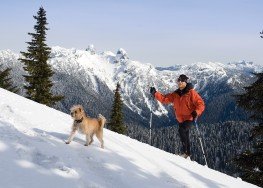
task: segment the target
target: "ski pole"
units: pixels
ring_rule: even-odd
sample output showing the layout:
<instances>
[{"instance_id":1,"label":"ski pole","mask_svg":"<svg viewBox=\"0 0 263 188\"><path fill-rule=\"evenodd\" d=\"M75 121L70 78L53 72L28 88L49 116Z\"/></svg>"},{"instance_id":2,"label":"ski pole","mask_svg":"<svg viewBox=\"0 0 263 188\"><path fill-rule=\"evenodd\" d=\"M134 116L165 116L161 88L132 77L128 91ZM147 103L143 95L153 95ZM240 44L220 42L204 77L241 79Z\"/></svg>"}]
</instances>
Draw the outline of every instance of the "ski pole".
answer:
<instances>
[{"instance_id":1,"label":"ski pole","mask_svg":"<svg viewBox=\"0 0 263 188\"><path fill-rule=\"evenodd\" d=\"M207 168L208 166L205 154L202 142L201 137L201 136L200 132L198 128L197 119L194 120L194 121L196 129L197 129L198 135L198 136L200 143L203 155Z\"/></svg>"},{"instance_id":2,"label":"ski pole","mask_svg":"<svg viewBox=\"0 0 263 188\"><path fill-rule=\"evenodd\" d=\"M150 135L149 142L151 146L152 144L151 134L152 122L152 114L153 104L153 100L154 100L153 96L151 96L152 99L151 106L150 112L151 110L150 117L150 122L149 120L150 128Z\"/></svg>"}]
</instances>

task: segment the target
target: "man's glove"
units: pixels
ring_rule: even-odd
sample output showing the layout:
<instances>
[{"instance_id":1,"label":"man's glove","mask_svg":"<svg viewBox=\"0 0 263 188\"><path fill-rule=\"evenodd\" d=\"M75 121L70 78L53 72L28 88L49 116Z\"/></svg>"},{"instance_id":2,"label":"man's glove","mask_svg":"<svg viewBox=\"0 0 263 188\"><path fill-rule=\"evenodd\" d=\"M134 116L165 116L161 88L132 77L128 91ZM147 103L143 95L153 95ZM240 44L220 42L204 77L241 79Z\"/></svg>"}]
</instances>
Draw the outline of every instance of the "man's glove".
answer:
<instances>
[{"instance_id":1,"label":"man's glove","mask_svg":"<svg viewBox=\"0 0 263 188\"><path fill-rule=\"evenodd\" d=\"M156 91L155 87L150 87L150 92L154 97L156 92Z\"/></svg>"},{"instance_id":2,"label":"man's glove","mask_svg":"<svg viewBox=\"0 0 263 188\"><path fill-rule=\"evenodd\" d=\"M194 120L196 119L197 115L198 115L196 111L193 111L191 114Z\"/></svg>"}]
</instances>

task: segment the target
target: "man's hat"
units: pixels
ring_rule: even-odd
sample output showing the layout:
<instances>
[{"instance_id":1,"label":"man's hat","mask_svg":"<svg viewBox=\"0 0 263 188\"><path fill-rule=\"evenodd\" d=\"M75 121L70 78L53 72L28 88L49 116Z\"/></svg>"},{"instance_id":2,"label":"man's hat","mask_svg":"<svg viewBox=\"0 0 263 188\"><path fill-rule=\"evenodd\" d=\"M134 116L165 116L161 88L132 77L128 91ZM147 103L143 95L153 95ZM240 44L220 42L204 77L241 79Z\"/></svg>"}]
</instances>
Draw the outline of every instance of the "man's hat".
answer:
<instances>
[{"instance_id":1,"label":"man's hat","mask_svg":"<svg viewBox=\"0 0 263 188\"><path fill-rule=\"evenodd\" d=\"M178 77L177 81L180 82L178 81L185 82L187 83L188 78L189 79L186 75L182 74Z\"/></svg>"}]
</instances>

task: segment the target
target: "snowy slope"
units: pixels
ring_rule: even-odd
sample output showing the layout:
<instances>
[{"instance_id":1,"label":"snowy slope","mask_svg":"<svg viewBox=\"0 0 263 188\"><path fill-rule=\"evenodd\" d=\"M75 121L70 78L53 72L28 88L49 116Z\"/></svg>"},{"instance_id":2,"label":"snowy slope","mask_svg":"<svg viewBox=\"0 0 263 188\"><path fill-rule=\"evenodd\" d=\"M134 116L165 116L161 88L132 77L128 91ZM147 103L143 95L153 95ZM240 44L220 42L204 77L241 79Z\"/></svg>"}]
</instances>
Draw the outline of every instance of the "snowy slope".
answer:
<instances>
[{"instance_id":1,"label":"snowy slope","mask_svg":"<svg viewBox=\"0 0 263 188\"><path fill-rule=\"evenodd\" d=\"M175 155L171 154L121 135L112 132L104 128L105 149L101 149L97 140L89 147L84 147L84 136L79 134L70 145L66 145L64 141L68 136L72 121L69 115L63 113L34 102L4 90L0 89L0 170L1 175L0 182L0 187L9 188L21 187L22 188L54 188L61 187L65 188L110 187L142 187L146 188L173 187L215 188L224 187L235 187L242 188L257 187L241 180L231 177Z\"/></svg>"}]
</instances>

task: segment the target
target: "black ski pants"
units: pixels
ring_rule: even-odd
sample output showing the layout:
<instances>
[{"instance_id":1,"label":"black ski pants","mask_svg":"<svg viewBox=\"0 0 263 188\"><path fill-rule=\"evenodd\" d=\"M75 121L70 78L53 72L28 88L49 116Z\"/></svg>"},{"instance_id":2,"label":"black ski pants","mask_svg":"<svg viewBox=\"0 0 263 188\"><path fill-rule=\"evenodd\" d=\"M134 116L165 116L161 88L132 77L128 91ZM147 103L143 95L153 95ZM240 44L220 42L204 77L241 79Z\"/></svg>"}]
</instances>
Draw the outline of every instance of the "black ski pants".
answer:
<instances>
[{"instance_id":1,"label":"black ski pants","mask_svg":"<svg viewBox=\"0 0 263 188\"><path fill-rule=\"evenodd\" d=\"M179 131L178 129L179 133L180 139L182 143L182 153L186 154L190 156L191 152L190 154L190 142L189 133L192 123L192 121L184 121L183 123L179 123Z\"/></svg>"}]
</instances>

